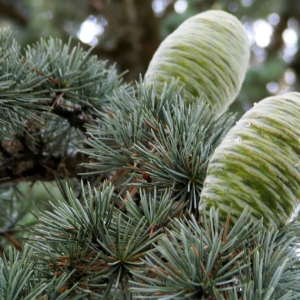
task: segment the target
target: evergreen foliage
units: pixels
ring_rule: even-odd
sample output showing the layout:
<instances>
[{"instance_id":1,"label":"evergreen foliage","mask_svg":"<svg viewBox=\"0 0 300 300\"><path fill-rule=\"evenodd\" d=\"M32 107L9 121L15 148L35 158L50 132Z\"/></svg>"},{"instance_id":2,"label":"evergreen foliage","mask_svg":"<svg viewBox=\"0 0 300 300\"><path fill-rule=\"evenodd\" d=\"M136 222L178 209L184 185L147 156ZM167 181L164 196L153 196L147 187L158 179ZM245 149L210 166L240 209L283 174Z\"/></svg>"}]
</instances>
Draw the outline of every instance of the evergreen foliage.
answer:
<instances>
[{"instance_id":1,"label":"evergreen foliage","mask_svg":"<svg viewBox=\"0 0 300 300\"><path fill-rule=\"evenodd\" d=\"M119 172L113 181L116 188L130 182L136 186L151 189L155 186L159 189L172 188L175 199L182 202L189 200L189 212L197 209L208 162L211 155L234 121L234 117L230 114L225 114L221 117L215 119L214 111L199 98L190 104L186 105L183 91L175 92L176 82L166 86L159 100L157 99L155 86L147 88L141 83L137 85L135 94L127 92L122 88L114 94L105 112L99 114L98 126L88 126L89 139L87 143L91 148L84 151L97 162L88 162L87 167L95 170L92 174L109 172L115 170Z\"/></svg>"},{"instance_id":2,"label":"evergreen foliage","mask_svg":"<svg viewBox=\"0 0 300 300\"><path fill-rule=\"evenodd\" d=\"M1 184L0 207L1 258L0 263L0 299L12 300L23 299L230 299L282 299L300 299L300 263L298 257L300 239L298 219L280 228L267 227L245 208L239 217L233 220L229 212L226 219L215 207L199 211L200 197L209 161L215 150L234 123L234 116L227 112L216 118L215 108L206 103L203 97L190 99L175 79L159 93L155 83L147 87L142 78L135 84L124 84L115 69L78 47L72 48L71 41L65 45L55 39L43 40L22 52L8 30L1 30L0 35L0 112L1 116L0 175ZM49 203L28 194L20 182L27 182L27 187L36 190L38 181L45 182L45 190L49 190ZM54 196L59 188L59 197Z\"/></svg>"}]
</instances>

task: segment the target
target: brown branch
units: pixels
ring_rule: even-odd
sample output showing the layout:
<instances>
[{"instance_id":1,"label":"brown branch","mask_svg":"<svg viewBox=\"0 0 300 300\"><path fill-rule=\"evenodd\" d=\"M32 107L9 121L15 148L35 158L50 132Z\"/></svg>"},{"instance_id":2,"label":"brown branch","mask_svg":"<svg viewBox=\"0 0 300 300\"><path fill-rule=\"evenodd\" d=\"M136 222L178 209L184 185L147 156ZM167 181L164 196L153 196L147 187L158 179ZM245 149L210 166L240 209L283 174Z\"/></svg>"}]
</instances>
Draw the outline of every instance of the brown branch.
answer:
<instances>
[{"instance_id":1,"label":"brown branch","mask_svg":"<svg viewBox=\"0 0 300 300\"><path fill-rule=\"evenodd\" d=\"M97 0L90 0L91 12L96 10L100 13L105 16L108 24L102 37L102 41L94 49L93 53L102 58L109 59L112 63L116 63L122 72L129 70L124 78L129 81L138 79L140 74L144 74L153 55L160 43L159 20L154 14L152 7L152 1L148 0L143 1L137 0L124 0L108 5L105 1ZM118 14L121 10L125 12L124 14Z\"/></svg>"},{"instance_id":2,"label":"brown branch","mask_svg":"<svg viewBox=\"0 0 300 300\"><path fill-rule=\"evenodd\" d=\"M6 239L18 250L20 251L22 248L21 243L19 241L18 242L14 236L6 232L3 234Z\"/></svg>"},{"instance_id":3,"label":"brown branch","mask_svg":"<svg viewBox=\"0 0 300 300\"><path fill-rule=\"evenodd\" d=\"M280 20L275 29L273 33L272 39L270 43L266 49L269 54L273 54L277 55L277 52L282 49L282 48L284 44L283 38L282 38L284 30L287 28L288 18L289 20L290 16L287 12L283 12L280 16Z\"/></svg>"},{"instance_id":4,"label":"brown branch","mask_svg":"<svg viewBox=\"0 0 300 300\"><path fill-rule=\"evenodd\" d=\"M29 19L19 10L14 6L7 3L0 2L0 14L12 19L17 22L21 25L23 26L27 26L29 23Z\"/></svg>"},{"instance_id":5,"label":"brown branch","mask_svg":"<svg viewBox=\"0 0 300 300\"><path fill-rule=\"evenodd\" d=\"M43 155L35 155L31 153L17 157L7 159L3 158L0 162L0 182L9 180L10 182L33 181L43 180L44 181L54 181L57 177L64 178L67 176L71 178L77 177L79 173L86 171L84 167L79 164L88 162L88 159L83 153L75 152L64 157L60 155L47 155L46 153Z\"/></svg>"},{"instance_id":6,"label":"brown branch","mask_svg":"<svg viewBox=\"0 0 300 300\"><path fill-rule=\"evenodd\" d=\"M61 106L56 106L50 111L54 114L63 118L67 120L71 126L78 129L83 132L86 132L86 127L85 129L84 125L90 122L89 121L82 113L82 110L79 108L73 108L73 110L70 110L65 108Z\"/></svg>"}]
</instances>

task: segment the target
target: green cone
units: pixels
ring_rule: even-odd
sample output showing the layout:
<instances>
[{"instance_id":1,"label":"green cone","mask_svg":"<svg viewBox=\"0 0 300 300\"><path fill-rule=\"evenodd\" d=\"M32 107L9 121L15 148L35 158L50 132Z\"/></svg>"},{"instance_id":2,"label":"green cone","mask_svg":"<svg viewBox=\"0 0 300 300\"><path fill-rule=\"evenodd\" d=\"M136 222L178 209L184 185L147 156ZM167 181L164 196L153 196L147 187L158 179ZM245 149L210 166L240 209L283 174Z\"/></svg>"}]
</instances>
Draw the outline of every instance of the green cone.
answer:
<instances>
[{"instance_id":1,"label":"green cone","mask_svg":"<svg viewBox=\"0 0 300 300\"><path fill-rule=\"evenodd\" d=\"M184 84L188 98L202 96L206 98L206 101L216 107L216 114L218 115L224 112L234 100L239 92L247 69L249 58L249 44L247 35L240 21L232 15L223 11L212 10L199 14L188 19L163 41L154 55L145 75L145 82L150 85L156 81L159 93L163 91L164 82L170 82L173 77L178 78Z\"/></svg>"},{"instance_id":2,"label":"green cone","mask_svg":"<svg viewBox=\"0 0 300 300\"><path fill-rule=\"evenodd\" d=\"M256 218L264 217L265 223L275 227L279 227L291 221L298 212L300 201L300 93L288 93L284 95L271 97L261 101L246 113L228 133L222 142L217 148L210 161L207 174L201 196L200 209L203 204L219 207L221 211L228 212L231 206L233 219L238 217L246 205Z\"/></svg>"}]
</instances>

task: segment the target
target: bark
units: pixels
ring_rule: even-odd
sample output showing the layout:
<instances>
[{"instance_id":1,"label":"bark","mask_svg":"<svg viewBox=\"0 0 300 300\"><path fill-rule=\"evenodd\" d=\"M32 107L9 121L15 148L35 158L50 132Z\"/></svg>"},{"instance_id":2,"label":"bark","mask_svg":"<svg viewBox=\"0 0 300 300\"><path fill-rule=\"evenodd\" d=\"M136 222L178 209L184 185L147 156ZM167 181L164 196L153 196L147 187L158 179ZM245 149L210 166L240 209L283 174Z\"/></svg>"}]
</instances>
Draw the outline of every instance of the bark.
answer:
<instances>
[{"instance_id":1,"label":"bark","mask_svg":"<svg viewBox=\"0 0 300 300\"><path fill-rule=\"evenodd\" d=\"M99 13L103 14L107 19L108 23L105 36L95 49L93 53L102 58L108 59L112 63L116 63L121 72L128 71L125 76L125 80L129 81L138 79L140 74L144 74L153 55L160 43L159 20L154 14L151 0L139 1L141 0L126 0L108 5L98 0L92 0L93 10L97 9Z\"/></svg>"},{"instance_id":2,"label":"bark","mask_svg":"<svg viewBox=\"0 0 300 300\"><path fill-rule=\"evenodd\" d=\"M18 23L22 26L27 26L29 22L28 18L26 17L24 13L14 6L10 4L6 3L4 3L0 1L0 14L14 20L14 21Z\"/></svg>"}]
</instances>

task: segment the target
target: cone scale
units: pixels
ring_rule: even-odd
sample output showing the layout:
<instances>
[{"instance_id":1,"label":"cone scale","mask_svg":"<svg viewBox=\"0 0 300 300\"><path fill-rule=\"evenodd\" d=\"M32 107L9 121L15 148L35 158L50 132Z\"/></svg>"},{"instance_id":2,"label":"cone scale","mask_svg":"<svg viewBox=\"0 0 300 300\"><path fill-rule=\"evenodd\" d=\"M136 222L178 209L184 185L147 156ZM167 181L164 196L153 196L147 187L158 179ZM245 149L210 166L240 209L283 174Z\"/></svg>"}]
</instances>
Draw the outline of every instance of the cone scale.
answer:
<instances>
[{"instance_id":1,"label":"cone scale","mask_svg":"<svg viewBox=\"0 0 300 300\"><path fill-rule=\"evenodd\" d=\"M200 208L204 205L219 207L221 211L226 213L231 209L233 218L237 218L246 206L257 218L263 217L265 223L277 228L289 222L297 215L300 204L300 93L288 93L284 95L267 98L261 101L246 113L228 133L222 142L215 151L210 161L201 196Z\"/></svg>"},{"instance_id":2,"label":"cone scale","mask_svg":"<svg viewBox=\"0 0 300 300\"><path fill-rule=\"evenodd\" d=\"M222 114L235 99L239 92L246 73L249 60L249 44L246 32L241 23L236 17L223 11L213 10L201 13L188 19L184 22L171 34L163 41L152 58L145 76L145 82L149 85L155 82L159 94L162 92L165 82L171 82L173 77L178 79L185 88L186 98L202 97L215 108L216 115Z\"/></svg>"}]
</instances>

